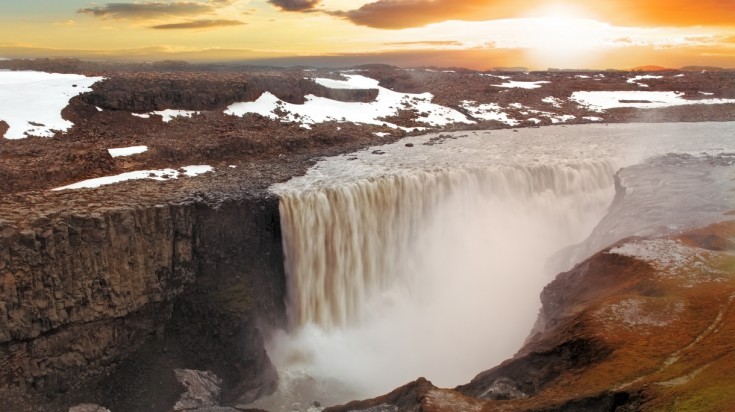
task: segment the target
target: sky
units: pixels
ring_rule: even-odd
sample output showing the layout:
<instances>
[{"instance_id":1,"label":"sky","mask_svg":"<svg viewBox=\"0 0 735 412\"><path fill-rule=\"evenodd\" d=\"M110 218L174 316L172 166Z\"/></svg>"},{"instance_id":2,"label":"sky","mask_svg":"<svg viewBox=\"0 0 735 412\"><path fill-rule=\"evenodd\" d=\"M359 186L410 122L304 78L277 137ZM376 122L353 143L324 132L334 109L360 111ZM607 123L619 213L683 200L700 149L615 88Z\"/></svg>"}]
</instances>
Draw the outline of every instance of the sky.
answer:
<instances>
[{"instance_id":1,"label":"sky","mask_svg":"<svg viewBox=\"0 0 735 412\"><path fill-rule=\"evenodd\" d=\"M387 63L402 66L464 67L474 69L502 67L605 69L627 69L648 64L676 68L684 66L715 66L735 68L735 0L344 0L118 0L114 2L77 0L0 0L0 57L70 57L154 61L158 60L233 61L334 66L370 63Z\"/></svg>"}]
</instances>

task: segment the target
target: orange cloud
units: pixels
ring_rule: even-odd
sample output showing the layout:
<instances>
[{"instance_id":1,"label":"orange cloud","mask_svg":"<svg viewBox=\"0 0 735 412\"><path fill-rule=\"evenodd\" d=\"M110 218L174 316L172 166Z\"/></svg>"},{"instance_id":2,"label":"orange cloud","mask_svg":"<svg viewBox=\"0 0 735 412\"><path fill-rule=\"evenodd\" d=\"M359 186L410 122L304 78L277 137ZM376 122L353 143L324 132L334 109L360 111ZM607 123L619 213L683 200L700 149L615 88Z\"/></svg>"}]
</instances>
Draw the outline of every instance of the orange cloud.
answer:
<instances>
[{"instance_id":1,"label":"orange cloud","mask_svg":"<svg viewBox=\"0 0 735 412\"><path fill-rule=\"evenodd\" d=\"M158 25L152 26L149 28L162 30L179 29L206 29L242 25L247 24L243 22L235 20L209 20L204 19L200 20L196 20L184 22Z\"/></svg>"},{"instance_id":2,"label":"orange cloud","mask_svg":"<svg viewBox=\"0 0 735 412\"><path fill-rule=\"evenodd\" d=\"M428 24L451 20L475 21L526 16L530 12L549 3L543 0L528 0L523 2L498 0L378 0L353 10L333 12L331 14L348 20L357 25L386 29L397 29L423 26ZM585 10L599 19L622 25L639 25L643 26L666 25L676 26L717 25L731 26L735 24L735 5L732 0L610 0L601 1L576 0L558 0L555 5L569 5L581 10Z\"/></svg>"},{"instance_id":3,"label":"orange cloud","mask_svg":"<svg viewBox=\"0 0 735 412\"><path fill-rule=\"evenodd\" d=\"M103 6L90 7L78 10L78 13L90 15L96 17L124 20L148 20L171 17L194 16L209 14L216 12L218 8L232 4L232 0L206 0L204 1L185 1L163 2L150 1L146 2L122 3L109 3Z\"/></svg>"},{"instance_id":4,"label":"orange cloud","mask_svg":"<svg viewBox=\"0 0 735 412\"><path fill-rule=\"evenodd\" d=\"M450 20L482 20L495 18L510 17L518 7L507 1L495 0L379 0L375 2L366 4L355 10L334 13L337 17L342 17L358 25L387 29L397 29L422 26L432 23Z\"/></svg>"}]
</instances>

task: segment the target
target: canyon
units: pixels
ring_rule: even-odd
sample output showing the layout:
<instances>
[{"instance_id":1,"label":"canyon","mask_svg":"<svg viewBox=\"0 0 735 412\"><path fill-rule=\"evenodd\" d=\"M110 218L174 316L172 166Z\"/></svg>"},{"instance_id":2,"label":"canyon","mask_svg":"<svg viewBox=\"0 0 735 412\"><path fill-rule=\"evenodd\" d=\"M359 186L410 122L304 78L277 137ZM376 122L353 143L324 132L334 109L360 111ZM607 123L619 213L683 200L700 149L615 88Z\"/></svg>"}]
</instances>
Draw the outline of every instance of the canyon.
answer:
<instances>
[{"instance_id":1,"label":"canyon","mask_svg":"<svg viewBox=\"0 0 735 412\"><path fill-rule=\"evenodd\" d=\"M413 248L440 251L445 246L416 242L427 214L437 213L450 223L457 205L464 205L469 220L461 221L459 235L483 231L474 216L489 204L459 196L452 207L422 210L453 191L472 194L483 189L467 182L490 182L497 197L527 187L531 193L497 209L539 206L538 222L562 220L549 233L575 227L557 246L580 244L554 256L559 264L536 280L523 304L526 324L498 334L514 340L490 359L468 361L468 370L438 386L419 380L380 398L349 405L342 410L455 410L458 404L469 410L609 410L616 408L664 408L671 399L714 400L711 410L726 410L729 400L704 393L728 388L707 384L727 370L728 294L732 270L732 188L727 189L732 122L604 125L612 122L648 121L733 120L732 102L651 109L625 107L598 112L567 100L573 91L602 88L582 78L583 86L551 73L519 74L519 81L550 81L539 89L501 89L494 78L473 73L447 73L379 67L361 68L360 76L377 79L381 87L408 95L432 92L432 102L467 116L468 123L421 124L423 116L408 106L381 124L358 124L347 121L301 122L284 114L230 116L223 112L235 102L252 102L267 91L290 105L305 104L308 95L345 103L365 104L375 100L384 89L348 87L339 73L316 73L335 82L311 81L311 72L265 68L217 72L188 66L115 69L79 61L2 61L5 68L76 73L106 78L72 100L62 114L75 125L53 136L1 141L0 276L0 407L4 410L65 410L76 404L95 403L114 411L171 410L185 389L174 370L211 371L222 386L208 406L224 405L246 411L250 402L275 392L286 376L274 354L299 325L314 323L332 330L362 319L374 295L390 291L402 265L417 259ZM634 186L641 175L665 186L705 167L717 178L701 204L680 201L671 221L637 219L615 227L651 199L636 200ZM306 226L298 233L286 218L296 213L314 181L331 202L359 212L371 199L386 220L334 236ZM661 280L660 270L625 246L631 236L686 246L715 266L694 265L695 274ZM343 302L319 295L292 296L309 289L294 277L296 262L288 256L314 256L313 250L338 238L325 262L299 262L319 273L335 266L362 278L359 285L331 289ZM89 178L192 164L212 165L213 171L192 178L132 181L85 190L48 190ZM728 72L651 80L652 88L686 91L714 93L722 100L735 98ZM538 122L550 126L557 115L574 114L572 122L604 124L536 128L535 118L556 109L542 97L557 95L563 107ZM667 157L637 137L658 134L668 138L682 135L667 147L693 157ZM515 131L501 120L482 120L476 110L492 103L507 109L506 115L520 119ZM167 121L131 116L168 109L201 112ZM593 147L602 154L595 163L589 151L571 151L562 171L545 169L570 148ZM145 144L149 151L114 159L106 149ZM372 397L415 378L412 369L395 366L409 374L371 390ZM573 127L587 128L587 141L558 143ZM627 82L629 74L606 73L604 79L628 90L639 86ZM563 190L574 201L546 203L545 191ZM383 178L399 189L382 201L376 193ZM432 337L424 334L408 341L404 354ZM479 156L470 148L481 140L495 144ZM356 214L337 215L327 210L320 220L330 217L353 223ZM672 170L661 176L635 172L635 167ZM651 317L660 312L675 313L679 323ZM445 346L436 346L429 352L438 364ZM346 257L345 244L367 255ZM379 242L354 236L360 233L378 233ZM570 214L585 221L578 226L562 219ZM541 314L531 337L523 344L540 308ZM436 234L452 234L450 225L435 227ZM531 180L499 182L519 173ZM706 141L709 126L722 140ZM664 165L640 164L652 155ZM687 284L700 273L711 280ZM532 235L519 244L532 251ZM572 193L593 194L580 203ZM404 173L421 165L424 174ZM319 401L307 393L300 403ZM486 176L485 164L499 165ZM355 184L363 197L351 198ZM618 147L634 147L629 153L618 153ZM449 268L438 263L437 277ZM462 101L480 102L470 110ZM347 388L354 398L367 396ZM385 266L366 269L373 261ZM417 272L431 273L431 264Z\"/></svg>"}]
</instances>

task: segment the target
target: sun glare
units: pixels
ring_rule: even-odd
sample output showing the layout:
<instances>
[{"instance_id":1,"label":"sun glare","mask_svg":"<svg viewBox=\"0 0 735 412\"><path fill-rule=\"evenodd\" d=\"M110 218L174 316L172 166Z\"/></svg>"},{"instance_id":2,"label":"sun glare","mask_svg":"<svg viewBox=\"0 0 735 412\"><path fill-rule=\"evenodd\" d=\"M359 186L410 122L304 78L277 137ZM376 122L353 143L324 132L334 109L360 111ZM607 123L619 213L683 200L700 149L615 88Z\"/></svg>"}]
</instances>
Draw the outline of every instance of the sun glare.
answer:
<instances>
[{"instance_id":1,"label":"sun glare","mask_svg":"<svg viewBox=\"0 0 735 412\"><path fill-rule=\"evenodd\" d=\"M545 6L534 10L528 14L525 28L528 54L530 59L540 65L563 67L594 61L598 50L605 40L604 28L609 26L593 19L592 15L581 8L563 4L555 4Z\"/></svg>"}]
</instances>

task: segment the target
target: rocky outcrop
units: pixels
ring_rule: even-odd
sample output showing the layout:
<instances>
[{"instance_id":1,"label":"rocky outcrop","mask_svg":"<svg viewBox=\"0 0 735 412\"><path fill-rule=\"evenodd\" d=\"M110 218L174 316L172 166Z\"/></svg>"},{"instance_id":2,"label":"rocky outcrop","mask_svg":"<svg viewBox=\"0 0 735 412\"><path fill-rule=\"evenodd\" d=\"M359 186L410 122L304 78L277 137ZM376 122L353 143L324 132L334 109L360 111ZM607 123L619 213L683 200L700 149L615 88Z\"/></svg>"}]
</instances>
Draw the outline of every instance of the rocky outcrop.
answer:
<instances>
[{"instance_id":1,"label":"rocky outcrop","mask_svg":"<svg viewBox=\"0 0 735 412\"><path fill-rule=\"evenodd\" d=\"M146 334L162 327L170 314L172 299L183 291L184 285L195 279L192 242L195 220L192 207L163 207L117 211L106 215L70 216L64 219L52 218L40 221L35 228L14 234L12 228L6 227L0 242L0 326L1 359L0 384L55 389L84 376L89 365L107 366L123 352L133 350L141 344Z\"/></svg>"},{"instance_id":2,"label":"rocky outcrop","mask_svg":"<svg viewBox=\"0 0 735 412\"><path fill-rule=\"evenodd\" d=\"M130 112L145 112L167 109L206 110L223 109L235 102L254 101L265 92L270 92L287 102L301 104L305 102L305 96L309 94L335 100L353 102L369 102L376 98L378 90L329 89L301 76L291 76L259 74L255 75L213 73L178 73L174 75L167 73L137 73L133 75L118 75L104 81L95 87L93 92L86 94L83 98L86 103L107 110L120 110Z\"/></svg>"},{"instance_id":3,"label":"rocky outcrop","mask_svg":"<svg viewBox=\"0 0 735 412\"><path fill-rule=\"evenodd\" d=\"M234 198L215 205L192 201L178 204L145 206L85 215L53 216L38 220L29 231L18 232L8 223L0 232L0 392L10 394L43 395L55 400L40 410L65 410L68 404L94 402L116 411L165 410L174 404L164 405L183 391L174 378L173 368L212 370L223 379L222 399L252 399L273 389L277 376L266 355L260 329L283 321L283 279L277 199L266 196ZM154 387L162 380L169 382L141 406L135 391L147 383ZM0 403L0 410L26 410L18 396L6 395ZM74 395L60 395L74 387Z\"/></svg>"}]
</instances>

